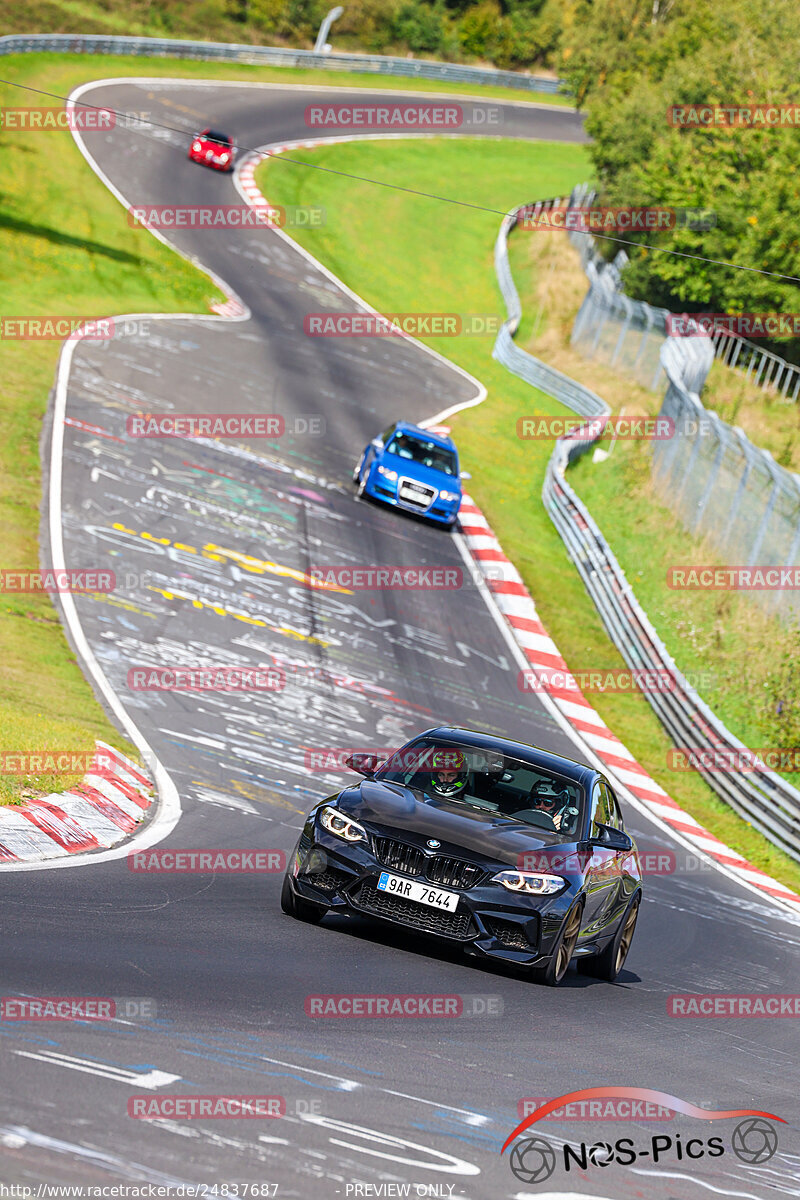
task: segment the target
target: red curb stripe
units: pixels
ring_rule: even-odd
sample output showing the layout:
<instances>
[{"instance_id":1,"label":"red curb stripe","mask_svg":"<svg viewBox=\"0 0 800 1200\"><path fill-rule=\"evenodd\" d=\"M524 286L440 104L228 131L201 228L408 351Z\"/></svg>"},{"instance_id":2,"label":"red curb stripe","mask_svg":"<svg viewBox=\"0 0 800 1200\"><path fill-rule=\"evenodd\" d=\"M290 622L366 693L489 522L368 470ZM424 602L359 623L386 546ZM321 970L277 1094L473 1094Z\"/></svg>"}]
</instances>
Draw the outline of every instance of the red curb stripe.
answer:
<instances>
[{"instance_id":1,"label":"red curb stripe","mask_svg":"<svg viewBox=\"0 0 800 1200\"><path fill-rule=\"evenodd\" d=\"M137 822L122 809L89 785L83 785L74 792L85 800L100 814L104 816L125 832L131 832L137 827Z\"/></svg>"},{"instance_id":2,"label":"red curb stripe","mask_svg":"<svg viewBox=\"0 0 800 1200\"><path fill-rule=\"evenodd\" d=\"M68 852L76 852L99 848L99 843L95 837L83 828L72 818L54 804L49 804L41 800L31 800L26 807L19 810L24 818Z\"/></svg>"},{"instance_id":3,"label":"red curb stripe","mask_svg":"<svg viewBox=\"0 0 800 1200\"><path fill-rule=\"evenodd\" d=\"M514 629L518 629L522 631L533 632L546 637L550 637L544 625L536 618L530 618L508 614L507 619Z\"/></svg>"},{"instance_id":4,"label":"red curb stripe","mask_svg":"<svg viewBox=\"0 0 800 1200\"><path fill-rule=\"evenodd\" d=\"M116 788L120 791L130 800L142 809L146 809L150 806L152 802L149 796L144 796L136 788L117 777L106 777L101 775L112 787Z\"/></svg>"},{"instance_id":5,"label":"red curb stripe","mask_svg":"<svg viewBox=\"0 0 800 1200\"><path fill-rule=\"evenodd\" d=\"M486 583L492 593L513 595L525 598L531 600L525 587L521 582L509 581L502 581L487 579Z\"/></svg>"},{"instance_id":6,"label":"red curb stripe","mask_svg":"<svg viewBox=\"0 0 800 1200\"><path fill-rule=\"evenodd\" d=\"M525 655L534 667L541 666L562 670L566 670L566 665L561 657L556 653L551 655L540 650L530 650L524 647L521 647Z\"/></svg>"},{"instance_id":7,"label":"red curb stripe","mask_svg":"<svg viewBox=\"0 0 800 1200\"><path fill-rule=\"evenodd\" d=\"M637 775L641 775L643 779L649 780L650 778L646 771L634 760L629 760L617 755L612 754L600 749L592 748L594 751L604 762L621 770L625 770Z\"/></svg>"},{"instance_id":8,"label":"red curb stripe","mask_svg":"<svg viewBox=\"0 0 800 1200\"><path fill-rule=\"evenodd\" d=\"M566 701L583 706L592 711L594 711L589 703L582 695L568 688L562 688L549 688L545 689L549 695L560 701ZM579 724L588 730L604 737L605 726L593 725L589 722L584 722L579 719L568 715L568 719L575 725Z\"/></svg>"}]
</instances>

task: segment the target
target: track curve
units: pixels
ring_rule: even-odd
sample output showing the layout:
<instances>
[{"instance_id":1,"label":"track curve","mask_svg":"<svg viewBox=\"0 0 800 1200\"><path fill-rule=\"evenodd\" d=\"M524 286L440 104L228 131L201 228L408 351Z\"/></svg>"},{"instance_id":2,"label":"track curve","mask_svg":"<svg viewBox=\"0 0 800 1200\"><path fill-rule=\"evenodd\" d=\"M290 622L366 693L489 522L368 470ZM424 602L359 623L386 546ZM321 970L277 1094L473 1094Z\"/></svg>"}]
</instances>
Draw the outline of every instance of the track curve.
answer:
<instances>
[{"instance_id":1,"label":"track curve","mask_svg":"<svg viewBox=\"0 0 800 1200\"><path fill-rule=\"evenodd\" d=\"M332 919L315 929L279 916L279 876L134 874L114 861L71 870L0 875L4 995L152 996L158 1014L100 1025L3 1023L2 1178L23 1184L276 1183L279 1197L333 1197L388 1184L436 1184L439 1196L499 1197L525 1194L498 1150L517 1121L517 1101L611 1082L652 1087L712 1108L756 1106L787 1118L778 1157L761 1167L723 1158L556 1176L563 1191L614 1196L797 1195L800 1170L788 1147L797 1130L798 1071L790 1020L670 1022L665 999L673 992L787 992L796 987L797 918L756 900L716 871L652 878L628 967L614 988L576 976L553 992L364 923ZM252 314L238 323L176 317L105 345L80 344L70 369L63 463L63 534L71 566L110 565L128 584L110 603L75 598L81 626L98 663L178 788L184 813L163 846L291 848L304 811L342 776L310 776L302 757L310 747L387 744L441 721L481 726L582 757L535 696L518 693L510 648L474 586L456 593L326 593L305 588L297 577L313 562L464 566L454 539L355 500L347 483L355 452L398 408L418 420L475 395L475 382L409 342L363 348L303 337L303 314L343 304L333 281L270 231L185 231L169 239L227 281ZM97 84L88 99L183 127L230 126L247 147L304 136L303 109L320 90L129 80ZM191 166L174 138L115 133L85 136L89 153L130 203L236 203L231 180ZM276 445L130 441L123 436L125 417L135 411L217 411L325 418L325 438L288 437ZM468 1021L312 1021L303 1010L308 992L491 994L502 1002L503 1017ZM138 1121L127 1117L126 1101L155 1070L202 1094L284 1094L289 1111L280 1122ZM203 658L251 666L278 661L290 677L283 692L225 697L137 694L126 687L127 668ZM581 124L571 112L507 105L502 130L508 136L581 140ZM642 1145L665 1127L636 1121L596 1126L599 1137L632 1136ZM591 1124L562 1122L544 1129L550 1140L595 1141ZM634 813L633 833L649 846L670 847L663 834Z\"/></svg>"}]
</instances>

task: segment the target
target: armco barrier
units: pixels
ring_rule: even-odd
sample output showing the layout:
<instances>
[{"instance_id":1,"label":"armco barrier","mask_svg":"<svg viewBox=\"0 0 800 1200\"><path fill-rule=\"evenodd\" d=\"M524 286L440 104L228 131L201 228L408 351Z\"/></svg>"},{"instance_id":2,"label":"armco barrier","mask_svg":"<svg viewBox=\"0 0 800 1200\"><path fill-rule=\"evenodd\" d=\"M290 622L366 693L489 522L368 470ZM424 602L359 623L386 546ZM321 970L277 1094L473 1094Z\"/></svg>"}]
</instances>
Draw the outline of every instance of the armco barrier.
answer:
<instances>
[{"instance_id":1,"label":"armco barrier","mask_svg":"<svg viewBox=\"0 0 800 1200\"><path fill-rule=\"evenodd\" d=\"M611 549L589 512L565 479L567 465L597 441L597 434L578 431L557 441L547 468L543 490L543 502L611 637L630 668L669 672L674 681L674 690L642 692L679 748L701 752L718 751L747 754L747 747L726 728L680 672L645 614ZM502 222L495 248L497 276L509 316L496 340L493 356L516 374L580 414L593 417L609 415L610 408L599 396L514 345L513 338L522 315L519 297L511 275L507 250L507 236L517 223L519 213L555 206L561 201L549 200L509 213ZM744 773L734 770L707 769L698 767L713 790L746 820L795 860L800 861L800 793L773 771L763 768ZM680 380L683 392L697 384L704 365L673 350L665 351L664 366L670 377ZM569 202L578 205L583 193L576 188Z\"/></svg>"},{"instance_id":2,"label":"armco barrier","mask_svg":"<svg viewBox=\"0 0 800 1200\"><path fill-rule=\"evenodd\" d=\"M0 38L0 54L47 52L179 58L301 68L318 68L419 79L436 80L484 86L500 86L553 95L564 90L561 80L509 71L409 58L332 52L327 54L302 49L114 35L83 35L34 34L30 35L10 35Z\"/></svg>"}]
</instances>

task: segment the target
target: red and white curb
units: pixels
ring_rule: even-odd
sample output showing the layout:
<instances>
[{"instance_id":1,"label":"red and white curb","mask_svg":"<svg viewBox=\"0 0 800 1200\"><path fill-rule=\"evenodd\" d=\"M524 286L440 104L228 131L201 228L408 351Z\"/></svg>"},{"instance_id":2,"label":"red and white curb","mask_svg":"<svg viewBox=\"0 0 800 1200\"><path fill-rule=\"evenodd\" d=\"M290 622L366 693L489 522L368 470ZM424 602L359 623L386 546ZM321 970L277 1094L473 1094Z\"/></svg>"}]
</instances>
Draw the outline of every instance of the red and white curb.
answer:
<instances>
[{"instance_id":1,"label":"red and white curb","mask_svg":"<svg viewBox=\"0 0 800 1200\"><path fill-rule=\"evenodd\" d=\"M540 619L533 600L516 569L505 555L487 520L472 498L465 494L459 512L459 523L464 540L532 670L540 669L537 687L546 692L560 713L616 779L639 801L643 808L680 835L683 840L746 883L777 899L800 906L800 896L755 867L704 828L678 805L650 776L591 706L579 689L553 687L550 681L551 674L570 676L569 669Z\"/></svg>"},{"instance_id":2,"label":"red and white curb","mask_svg":"<svg viewBox=\"0 0 800 1200\"><path fill-rule=\"evenodd\" d=\"M680 840L722 867L730 875L756 890L800 911L800 896L758 869L700 825L653 780L577 689L553 687L549 681L549 672L571 673L540 619L534 603L519 574L505 554L483 513L466 493L459 512L459 526L466 547L481 572L497 606L531 669L541 668L540 685L560 715L607 770L633 796L643 810L673 831ZM270 146L269 150L253 151L240 165L235 179L242 197L257 210L273 208L255 182L255 169L266 159L291 150L354 140L352 136L300 141ZM439 422L463 406L458 405L422 424L436 432L449 433L449 427ZM353 295L340 280L336 282Z\"/></svg>"},{"instance_id":3,"label":"red and white curb","mask_svg":"<svg viewBox=\"0 0 800 1200\"><path fill-rule=\"evenodd\" d=\"M19 807L0 806L0 863L36 862L89 851L106 849L128 837L143 819L154 798L153 784L137 765L119 751L97 740L93 762L80 784L72 790L29 801Z\"/></svg>"}]
</instances>

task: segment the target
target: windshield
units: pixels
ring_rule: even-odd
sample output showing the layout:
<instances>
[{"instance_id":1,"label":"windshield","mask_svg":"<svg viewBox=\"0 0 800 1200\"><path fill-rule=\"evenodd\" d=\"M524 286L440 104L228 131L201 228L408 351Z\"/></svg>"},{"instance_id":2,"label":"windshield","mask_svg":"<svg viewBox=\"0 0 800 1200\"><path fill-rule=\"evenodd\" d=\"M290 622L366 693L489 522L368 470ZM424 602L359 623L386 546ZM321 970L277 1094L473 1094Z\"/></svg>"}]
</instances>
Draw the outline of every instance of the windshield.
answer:
<instances>
[{"instance_id":1,"label":"windshield","mask_svg":"<svg viewBox=\"0 0 800 1200\"><path fill-rule=\"evenodd\" d=\"M224 146L229 146L232 144L229 136L222 133L211 130L207 130L202 136L206 140L218 143Z\"/></svg>"},{"instance_id":2,"label":"windshield","mask_svg":"<svg viewBox=\"0 0 800 1200\"><path fill-rule=\"evenodd\" d=\"M582 790L576 783L517 758L492 750L422 738L392 756L376 773L376 779L420 790L429 801L445 800L509 818L537 828L572 835L579 829L583 810Z\"/></svg>"},{"instance_id":3,"label":"windshield","mask_svg":"<svg viewBox=\"0 0 800 1200\"><path fill-rule=\"evenodd\" d=\"M406 433L397 433L387 447L387 452L423 465L432 469L440 471L450 476L457 476L457 463L455 454L450 450L432 441L422 439Z\"/></svg>"}]
</instances>

